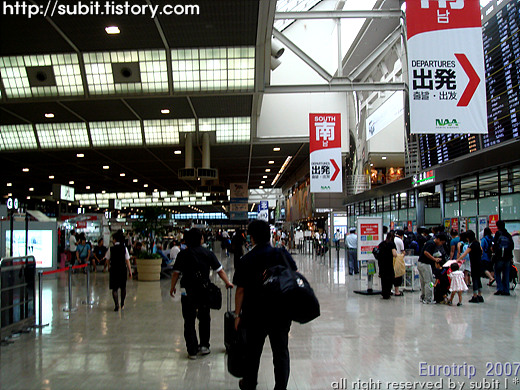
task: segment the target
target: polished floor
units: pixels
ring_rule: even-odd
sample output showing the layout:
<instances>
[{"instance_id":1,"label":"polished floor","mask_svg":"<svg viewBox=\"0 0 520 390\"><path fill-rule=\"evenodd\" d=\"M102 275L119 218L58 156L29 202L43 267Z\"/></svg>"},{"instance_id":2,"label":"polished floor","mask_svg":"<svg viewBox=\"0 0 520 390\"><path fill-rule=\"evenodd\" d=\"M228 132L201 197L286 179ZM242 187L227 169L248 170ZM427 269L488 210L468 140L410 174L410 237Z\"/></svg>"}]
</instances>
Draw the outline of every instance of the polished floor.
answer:
<instances>
[{"instance_id":1,"label":"polished floor","mask_svg":"<svg viewBox=\"0 0 520 390\"><path fill-rule=\"evenodd\" d=\"M366 279L348 275L343 254L333 251L331 258L297 254L295 258L300 269L308 278L320 299L322 314L320 318L307 325L293 324L290 335L291 373L288 389L399 389L427 388L429 381L438 388L449 389L449 381L464 383L464 388L519 389L516 378L520 378L520 336L519 299L514 292L510 298L493 296L494 289L484 286L485 304L468 304L469 294L465 293L462 307L420 304L418 292L406 292L404 297L394 297L386 302L378 296L357 295L352 291L366 288ZM55 389L59 390L80 389L137 389L156 390L179 389L209 390L216 389L238 389L238 380L227 373L223 339L223 317L225 308L212 312L211 355L194 361L188 360L183 339L183 325L179 299L169 297L169 280L150 282L129 281L127 302L124 312L114 312L106 273L92 274L90 295L87 300L85 274L73 274L73 312L67 312L67 275L50 276L45 279L43 290L43 322L50 326L12 337L10 344L0 346L0 390ZM270 349L267 341L262 359L258 389L273 389L274 381ZM222 259L226 270L232 274L231 261L217 253ZM443 365L433 372L434 365ZM496 387L485 387L486 382Z\"/></svg>"}]
</instances>

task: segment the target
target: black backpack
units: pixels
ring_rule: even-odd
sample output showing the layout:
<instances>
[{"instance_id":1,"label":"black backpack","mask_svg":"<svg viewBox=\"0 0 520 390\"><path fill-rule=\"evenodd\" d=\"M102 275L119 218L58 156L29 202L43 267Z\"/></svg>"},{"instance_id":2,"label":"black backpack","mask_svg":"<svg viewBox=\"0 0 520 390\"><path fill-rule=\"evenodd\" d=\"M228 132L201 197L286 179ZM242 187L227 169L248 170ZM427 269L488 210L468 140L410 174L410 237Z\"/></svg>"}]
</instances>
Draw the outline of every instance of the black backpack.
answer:
<instances>
[{"instance_id":1,"label":"black backpack","mask_svg":"<svg viewBox=\"0 0 520 390\"><path fill-rule=\"evenodd\" d=\"M495 235L495 243L494 250L495 248L495 253L499 258L506 259L512 257L512 248L513 250L512 240L508 233L500 232L498 239Z\"/></svg>"}]
</instances>

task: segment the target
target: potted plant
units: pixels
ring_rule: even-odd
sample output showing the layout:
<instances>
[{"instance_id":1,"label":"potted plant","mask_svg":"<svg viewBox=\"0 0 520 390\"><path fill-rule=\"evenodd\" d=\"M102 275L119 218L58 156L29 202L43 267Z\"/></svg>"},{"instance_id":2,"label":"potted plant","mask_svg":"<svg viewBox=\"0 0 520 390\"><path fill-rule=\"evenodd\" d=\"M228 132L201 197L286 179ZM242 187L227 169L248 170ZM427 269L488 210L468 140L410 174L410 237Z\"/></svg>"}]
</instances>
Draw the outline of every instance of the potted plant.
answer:
<instances>
[{"instance_id":1,"label":"potted plant","mask_svg":"<svg viewBox=\"0 0 520 390\"><path fill-rule=\"evenodd\" d=\"M137 262L137 272L138 280L143 281L156 281L160 280L160 278L162 259L159 254L153 254L145 251L141 251L138 255L136 260Z\"/></svg>"}]
</instances>

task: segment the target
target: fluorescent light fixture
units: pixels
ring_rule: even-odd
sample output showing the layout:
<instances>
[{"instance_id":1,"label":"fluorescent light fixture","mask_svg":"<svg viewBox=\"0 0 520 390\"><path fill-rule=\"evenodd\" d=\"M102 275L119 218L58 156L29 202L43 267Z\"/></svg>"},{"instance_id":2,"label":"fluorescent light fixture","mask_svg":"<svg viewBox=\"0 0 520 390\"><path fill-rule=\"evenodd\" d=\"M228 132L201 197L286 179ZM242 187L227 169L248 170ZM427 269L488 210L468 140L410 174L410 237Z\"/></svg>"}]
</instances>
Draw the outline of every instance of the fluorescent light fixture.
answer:
<instances>
[{"instance_id":1,"label":"fluorescent light fixture","mask_svg":"<svg viewBox=\"0 0 520 390\"><path fill-rule=\"evenodd\" d=\"M82 153L78 153L77 156L79 158L83 158L84 156L84 154Z\"/></svg>"},{"instance_id":2,"label":"fluorescent light fixture","mask_svg":"<svg viewBox=\"0 0 520 390\"><path fill-rule=\"evenodd\" d=\"M7 187L12 187L12 183L7 183Z\"/></svg>"},{"instance_id":3,"label":"fluorescent light fixture","mask_svg":"<svg viewBox=\"0 0 520 390\"><path fill-rule=\"evenodd\" d=\"M268 164L274 164L274 162L275 161L272 160L268 161Z\"/></svg>"},{"instance_id":4,"label":"fluorescent light fixture","mask_svg":"<svg viewBox=\"0 0 520 390\"><path fill-rule=\"evenodd\" d=\"M168 109L162 109L161 112L163 114L169 114L170 112L170 110Z\"/></svg>"},{"instance_id":5,"label":"fluorescent light fixture","mask_svg":"<svg viewBox=\"0 0 520 390\"><path fill-rule=\"evenodd\" d=\"M51 174L48 178L51 180L53 180L55 177L52 175Z\"/></svg>"},{"instance_id":6,"label":"fluorescent light fixture","mask_svg":"<svg viewBox=\"0 0 520 390\"><path fill-rule=\"evenodd\" d=\"M292 158L292 156L288 156L285 161L284 163L275 177L271 185L275 185L275 184L281 176L287 167Z\"/></svg>"},{"instance_id":7,"label":"fluorescent light fixture","mask_svg":"<svg viewBox=\"0 0 520 390\"><path fill-rule=\"evenodd\" d=\"M69 184L72 185L74 184L74 181L69 181Z\"/></svg>"},{"instance_id":8,"label":"fluorescent light fixture","mask_svg":"<svg viewBox=\"0 0 520 390\"><path fill-rule=\"evenodd\" d=\"M23 168L22 171L25 172L29 172L29 168Z\"/></svg>"},{"instance_id":9,"label":"fluorescent light fixture","mask_svg":"<svg viewBox=\"0 0 520 390\"><path fill-rule=\"evenodd\" d=\"M263 189L264 187L263 186L259 186L259 189Z\"/></svg>"},{"instance_id":10,"label":"fluorescent light fixture","mask_svg":"<svg viewBox=\"0 0 520 390\"><path fill-rule=\"evenodd\" d=\"M133 179L133 182L136 183L138 182L138 179Z\"/></svg>"},{"instance_id":11,"label":"fluorescent light fixture","mask_svg":"<svg viewBox=\"0 0 520 390\"><path fill-rule=\"evenodd\" d=\"M265 169L265 172L269 173L271 170L272 169Z\"/></svg>"},{"instance_id":12,"label":"fluorescent light fixture","mask_svg":"<svg viewBox=\"0 0 520 390\"><path fill-rule=\"evenodd\" d=\"M0 150L19 150L36 149L38 146L34 130L32 125L12 125L0 126Z\"/></svg>"},{"instance_id":13,"label":"fluorescent light fixture","mask_svg":"<svg viewBox=\"0 0 520 390\"><path fill-rule=\"evenodd\" d=\"M45 117L49 119L53 118L56 116L52 113L45 113Z\"/></svg>"},{"instance_id":14,"label":"fluorescent light fixture","mask_svg":"<svg viewBox=\"0 0 520 390\"><path fill-rule=\"evenodd\" d=\"M105 170L108 170L110 168L108 167L110 166L107 165L103 166L104 171Z\"/></svg>"},{"instance_id":15,"label":"fluorescent light fixture","mask_svg":"<svg viewBox=\"0 0 520 390\"><path fill-rule=\"evenodd\" d=\"M281 150L279 147L275 147L274 146L273 151L277 152Z\"/></svg>"},{"instance_id":16,"label":"fluorescent light fixture","mask_svg":"<svg viewBox=\"0 0 520 390\"><path fill-rule=\"evenodd\" d=\"M380 157L383 159L381 160L385 160L388 158L385 156Z\"/></svg>"},{"instance_id":17,"label":"fluorescent light fixture","mask_svg":"<svg viewBox=\"0 0 520 390\"><path fill-rule=\"evenodd\" d=\"M261 184L265 184L265 181L261 181Z\"/></svg>"},{"instance_id":18,"label":"fluorescent light fixture","mask_svg":"<svg viewBox=\"0 0 520 390\"><path fill-rule=\"evenodd\" d=\"M268 177L269 176L265 175L264 174L263 179L267 179Z\"/></svg>"},{"instance_id":19,"label":"fluorescent light fixture","mask_svg":"<svg viewBox=\"0 0 520 390\"><path fill-rule=\"evenodd\" d=\"M30 187L32 188L29 188L29 191L32 192L34 191L34 188Z\"/></svg>"},{"instance_id":20,"label":"fluorescent light fixture","mask_svg":"<svg viewBox=\"0 0 520 390\"><path fill-rule=\"evenodd\" d=\"M125 177L125 173L120 173L120 177Z\"/></svg>"},{"instance_id":21,"label":"fluorescent light fixture","mask_svg":"<svg viewBox=\"0 0 520 390\"><path fill-rule=\"evenodd\" d=\"M27 196L26 199L30 200L32 198L29 196Z\"/></svg>"},{"instance_id":22,"label":"fluorescent light fixture","mask_svg":"<svg viewBox=\"0 0 520 390\"><path fill-rule=\"evenodd\" d=\"M106 26L105 29L106 33L110 35L120 34L120 29L116 26Z\"/></svg>"},{"instance_id":23,"label":"fluorescent light fixture","mask_svg":"<svg viewBox=\"0 0 520 390\"><path fill-rule=\"evenodd\" d=\"M148 184L144 184L143 186L144 188L148 188Z\"/></svg>"},{"instance_id":24,"label":"fluorescent light fixture","mask_svg":"<svg viewBox=\"0 0 520 390\"><path fill-rule=\"evenodd\" d=\"M175 155L179 155L182 154L182 151L180 150L175 150L174 153Z\"/></svg>"},{"instance_id":25,"label":"fluorescent light fixture","mask_svg":"<svg viewBox=\"0 0 520 390\"><path fill-rule=\"evenodd\" d=\"M92 188L90 186L86 186L86 189L89 190Z\"/></svg>"}]
</instances>

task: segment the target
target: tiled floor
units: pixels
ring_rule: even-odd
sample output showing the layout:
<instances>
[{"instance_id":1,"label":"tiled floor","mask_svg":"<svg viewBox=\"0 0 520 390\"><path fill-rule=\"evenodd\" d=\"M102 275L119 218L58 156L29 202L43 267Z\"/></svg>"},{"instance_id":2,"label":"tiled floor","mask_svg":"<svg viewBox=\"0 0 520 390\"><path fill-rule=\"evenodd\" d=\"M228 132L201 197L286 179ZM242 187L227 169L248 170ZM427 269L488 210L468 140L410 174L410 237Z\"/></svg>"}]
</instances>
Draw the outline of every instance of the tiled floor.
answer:
<instances>
[{"instance_id":1,"label":"tiled floor","mask_svg":"<svg viewBox=\"0 0 520 390\"><path fill-rule=\"evenodd\" d=\"M391 389L418 388L432 381L438 388L449 389L448 380L465 383L465 387L503 389L507 383L509 389L519 389L520 385L513 383L520 376L520 325L518 296L495 297L489 287L484 287L485 304L468 304L469 295L465 294L463 307L419 304L419 292L410 293L384 301L378 296L357 295L352 291L364 287L366 282L346 273L343 254L337 259L334 251L330 267L328 257L316 259L306 255L295 255L300 270L309 278L321 302L322 316L308 325L293 324L290 336L291 368L290 389ZM212 311L212 354L197 361L187 360L183 337L183 325L179 300L169 297L169 279L158 282L129 281L127 304L124 312L114 312L106 273L92 274L91 306L82 303L86 300L85 276L81 274L73 275L73 306L78 310L70 313L62 311L67 305L67 279L65 275L45 280L43 291L44 306L43 319L49 326L14 338L14 343L0 348L0 389L89 389L144 389L148 390L187 389L193 390L237 389L237 379L227 373L223 341L223 309L219 312ZM459 365L463 370L473 365L477 371L474 378L456 376L445 367L431 376L421 376L420 362L430 365ZM259 390L272 389L274 382L270 349L266 342L259 378ZM483 381L499 380L500 387L478 387ZM491 362L501 376L486 376L489 366ZM224 264L229 273L232 262L224 258Z\"/></svg>"}]
</instances>

